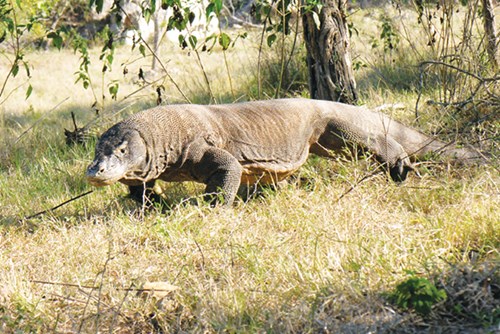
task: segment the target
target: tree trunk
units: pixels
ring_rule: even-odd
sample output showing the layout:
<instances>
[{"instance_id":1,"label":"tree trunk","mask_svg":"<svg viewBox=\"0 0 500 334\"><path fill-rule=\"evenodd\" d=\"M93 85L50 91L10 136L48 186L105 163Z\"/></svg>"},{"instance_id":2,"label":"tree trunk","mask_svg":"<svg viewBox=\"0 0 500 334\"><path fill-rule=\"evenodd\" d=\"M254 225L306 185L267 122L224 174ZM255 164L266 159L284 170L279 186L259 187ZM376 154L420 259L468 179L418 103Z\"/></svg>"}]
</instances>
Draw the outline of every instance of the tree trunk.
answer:
<instances>
[{"instance_id":1,"label":"tree trunk","mask_svg":"<svg viewBox=\"0 0 500 334\"><path fill-rule=\"evenodd\" d=\"M483 8L484 28L487 41L487 48L488 56L492 65L494 69L498 68L498 54L497 41L496 34L495 19L492 0L483 0Z\"/></svg>"},{"instance_id":2,"label":"tree trunk","mask_svg":"<svg viewBox=\"0 0 500 334\"><path fill-rule=\"evenodd\" d=\"M309 71L309 86L311 98L317 99L337 101L354 105L358 98L350 54L350 44L345 12L346 6L346 0L325 0L324 5L318 13L316 8L304 12L302 17L303 21L304 36L307 50L307 60Z\"/></svg>"}]
</instances>

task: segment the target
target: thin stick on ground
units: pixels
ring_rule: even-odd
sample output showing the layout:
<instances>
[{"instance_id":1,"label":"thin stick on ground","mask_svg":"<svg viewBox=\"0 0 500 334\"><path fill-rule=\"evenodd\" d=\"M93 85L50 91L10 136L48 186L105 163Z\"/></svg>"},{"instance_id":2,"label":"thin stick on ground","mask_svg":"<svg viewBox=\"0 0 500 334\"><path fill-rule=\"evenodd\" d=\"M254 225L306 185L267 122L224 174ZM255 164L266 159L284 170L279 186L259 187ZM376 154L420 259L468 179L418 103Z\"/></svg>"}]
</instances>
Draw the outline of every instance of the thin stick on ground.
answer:
<instances>
[{"instance_id":1,"label":"thin stick on ground","mask_svg":"<svg viewBox=\"0 0 500 334\"><path fill-rule=\"evenodd\" d=\"M30 280L29 282L38 284L49 285L55 285L69 287L73 287L81 289L81 288L90 289L97 289L100 287L96 286L90 286L77 284L73 283L57 282L48 281L38 280Z\"/></svg>"},{"instance_id":2,"label":"thin stick on ground","mask_svg":"<svg viewBox=\"0 0 500 334\"><path fill-rule=\"evenodd\" d=\"M93 192L95 190L91 190L84 193L65 201L58 205L52 208L45 210L39 212L32 215L28 216L24 218L26 220L34 218L44 214L47 213L51 212L59 208L60 207L65 205L71 202L87 195Z\"/></svg>"},{"instance_id":3,"label":"thin stick on ground","mask_svg":"<svg viewBox=\"0 0 500 334\"><path fill-rule=\"evenodd\" d=\"M67 287L72 287L80 289L91 289L96 290L100 288L100 286L84 285L77 284L73 283L57 282L38 280L29 280L29 282L37 284L48 285L62 286ZM137 292L148 291L171 291L170 289L150 288L134 287L135 283L131 283L129 288L115 288L116 291Z\"/></svg>"}]
</instances>

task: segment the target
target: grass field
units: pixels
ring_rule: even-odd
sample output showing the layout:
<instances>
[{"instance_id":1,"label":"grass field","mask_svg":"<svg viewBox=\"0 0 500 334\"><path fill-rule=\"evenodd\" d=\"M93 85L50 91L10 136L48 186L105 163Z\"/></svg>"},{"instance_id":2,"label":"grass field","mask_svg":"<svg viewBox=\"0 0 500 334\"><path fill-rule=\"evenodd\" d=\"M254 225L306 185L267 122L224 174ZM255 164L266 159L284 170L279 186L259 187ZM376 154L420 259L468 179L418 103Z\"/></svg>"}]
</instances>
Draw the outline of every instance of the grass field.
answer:
<instances>
[{"instance_id":1,"label":"grass field","mask_svg":"<svg viewBox=\"0 0 500 334\"><path fill-rule=\"evenodd\" d=\"M31 51L26 57L32 67L33 95L25 101L25 89L15 90L0 106L0 333L168 333L172 332L367 333L398 332L492 333L500 329L500 177L498 171L498 118L477 125L462 135L454 131L464 120L438 104L421 104L421 123L415 123L414 108L418 95L418 61L402 38L399 50L388 53L370 47L377 35L372 28L381 25L380 13L369 9L351 15L360 35L353 35L354 61L366 64L356 71L362 102L372 106L402 103L402 108L384 110L402 121L439 134L445 139L482 140L479 146L492 156L488 165L465 167L436 163L419 165L418 172L399 185L389 181L370 159L324 161L313 157L288 184L276 191L266 190L261 196L226 209L186 203L187 198L199 199L202 187L196 184L162 184L161 190L173 208L155 208L145 212L126 196L126 188L119 184L100 189L45 214L26 219L30 216L93 189L84 180L84 170L92 159L96 135L126 115L156 103L155 86L140 90L139 67L147 71L150 61L125 45L117 47L113 70L102 77L98 46L91 50L94 93L74 84L80 56L69 50ZM259 31L254 31L227 53L233 92L220 50L201 57L216 102L258 99L256 84ZM195 55L166 45L161 54L171 77L191 102L209 103L210 95ZM93 104L97 95L100 118L93 123L87 145L65 145L64 128L73 129L70 112L74 111L79 127L95 119ZM304 49L300 49L290 71L295 95L306 95L307 85L303 61ZM180 102L184 99L170 79L163 80L163 101ZM265 50L262 69L271 74L278 52ZM436 85L424 91L423 100L436 100L443 92ZM262 99L273 96L273 78L266 75ZM109 99L108 84L120 79L118 100ZM9 89L26 84L20 76L9 82ZM0 79L8 65L3 57L0 61ZM419 302L433 307L430 311L418 311ZM408 295L401 283L406 281L415 292ZM476 111L488 115L488 105L481 104ZM415 36L414 41L423 53L425 43ZM446 298L439 298L436 291L444 291ZM124 78L122 63L129 69Z\"/></svg>"}]
</instances>

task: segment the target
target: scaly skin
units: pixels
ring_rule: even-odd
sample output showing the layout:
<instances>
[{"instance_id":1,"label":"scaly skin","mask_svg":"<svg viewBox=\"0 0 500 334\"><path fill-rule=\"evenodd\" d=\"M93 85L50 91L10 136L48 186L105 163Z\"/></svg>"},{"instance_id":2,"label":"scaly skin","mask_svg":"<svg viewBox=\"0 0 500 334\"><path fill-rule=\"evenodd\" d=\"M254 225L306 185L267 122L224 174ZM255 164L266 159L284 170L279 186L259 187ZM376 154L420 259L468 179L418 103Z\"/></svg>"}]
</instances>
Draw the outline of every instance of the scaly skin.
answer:
<instances>
[{"instance_id":1,"label":"scaly skin","mask_svg":"<svg viewBox=\"0 0 500 334\"><path fill-rule=\"evenodd\" d=\"M473 150L450 148L446 143L433 139L382 114L360 107L333 102L304 99L281 99L212 106L194 105L181 105L161 106L140 112L127 119L116 124L104 133L96 146L95 159L89 166L86 173L89 182L96 186L108 185L118 181L129 186L133 198L140 201L145 197L154 197L153 192L145 188L152 187L157 179L170 182L194 181L206 184L206 194L221 193L225 204L231 205L241 184L265 183L276 183L293 173L304 163L310 153L330 157L346 148L360 148L370 152L388 169L393 180L402 182L412 168L411 160L417 159L429 152L435 152L455 158L463 162L480 158Z\"/></svg>"}]
</instances>

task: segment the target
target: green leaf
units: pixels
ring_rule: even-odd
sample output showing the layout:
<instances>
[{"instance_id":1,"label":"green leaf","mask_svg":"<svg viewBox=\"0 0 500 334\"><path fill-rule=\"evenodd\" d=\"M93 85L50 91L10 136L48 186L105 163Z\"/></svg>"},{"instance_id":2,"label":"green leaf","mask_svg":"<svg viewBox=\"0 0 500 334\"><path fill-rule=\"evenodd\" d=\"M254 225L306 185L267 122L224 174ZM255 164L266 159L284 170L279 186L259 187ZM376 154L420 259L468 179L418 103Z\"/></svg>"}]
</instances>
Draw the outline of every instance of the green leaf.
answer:
<instances>
[{"instance_id":1,"label":"green leaf","mask_svg":"<svg viewBox=\"0 0 500 334\"><path fill-rule=\"evenodd\" d=\"M114 82L110 84L108 88L109 90L110 96L111 94L112 99L116 100L117 99L117 95L119 88L119 84L116 82Z\"/></svg>"},{"instance_id":2,"label":"green leaf","mask_svg":"<svg viewBox=\"0 0 500 334\"><path fill-rule=\"evenodd\" d=\"M149 23L151 18L152 13L150 9L149 8L145 8L143 11L143 16L147 23Z\"/></svg>"},{"instance_id":3,"label":"green leaf","mask_svg":"<svg viewBox=\"0 0 500 334\"><path fill-rule=\"evenodd\" d=\"M47 36L47 38L52 39L53 45L60 51L63 44L63 39L58 33L54 32L50 32Z\"/></svg>"},{"instance_id":4,"label":"green leaf","mask_svg":"<svg viewBox=\"0 0 500 334\"><path fill-rule=\"evenodd\" d=\"M30 84L28 87L27 91L26 92L26 99L28 99L32 93L33 89L32 85Z\"/></svg>"},{"instance_id":5,"label":"green leaf","mask_svg":"<svg viewBox=\"0 0 500 334\"><path fill-rule=\"evenodd\" d=\"M209 4L206 9L206 17L207 19L210 18L211 14L215 12L215 5L213 2Z\"/></svg>"},{"instance_id":6,"label":"green leaf","mask_svg":"<svg viewBox=\"0 0 500 334\"><path fill-rule=\"evenodd\" d=\"M244 33L239 33L233 41L231 45L233 47L234 47L238 39L245 39L248 35L248 33L246 32L242 32Z\"/></svg>"},{"instance_id":7,"label":"green leaf","mask_svg":"<svg viewBox=\"0 0 500 334\"><path fill-rule=\"evenodd\" d=\"M194 21L196 17L195 13L189 10L188 14L187 12L187 17L190 24L192 24Z\"/></svg>"},{"instance_id":8,"label":"green leaf","mask_svg":"<svg viewBox=\"0 0 500 334\"><path fill-rule=\"evenodd\" d=\"M16 62L12 68L12 71L11 71L14 78L18 73L19 69L19 66Z\"/></svg>"},{"instance_id":9,"label":"green leaf","mask_svg":"<svg viewBox=\"0 0 500 334\"><path fill-rule=\"evenodd\" d=\"M211 51L217 42L217 40L218 36L216 34L212 34L205 39L204 50L201 51L204 51L211 52Z\"/></svg>"},{"instance_id":10,"label":"green leaf","mask_svg":"<svg viewBox=\"0 0 500 334\"><path fill-rule=\"evenodd\" d=\"M359 32L357 28L353 25L355 24L351 22L349 23L348 24L349 37L352 37L353 33L355 33L357 37L358 35L359 37Z\"/></svg>"},{"instance_id":11,"label":"green leaf","mask_svg":"<svg viewBox=\"0 0 500 334\"><path fill-rule=\"evenodd\" d=\"M139 50L143 57L146 57L146 52L145 54L146 49L144 45L142 44L139 45Z\"/></svg>"},{"instance_id":12,"label":"green leaf","mask_svg":"<svg viewBox=\"0 0 500 334\"><path fill-rule=\"evenodd\" d=\"M29 66L27 62L23 62L25 69L27 77L30 78L31 76L30 70Z\"/></svg>"},{"instance_id":13,"label":"green leaf","mask_svg":"<svg viewBox=\"0 0 500 334\"><path fill-rule=\"evenodd\" d=\"M273 34L268 35L267 39L267 43L270 48L274 42L275 42L277 38L276 34L273 33Z\"/></svg>"},{"instance_id":14,"label":"green leaf","mask_svg":"<svg viewBox=\"0 0 500 334\"><path fill-rule=\"evenodd\" d=\"M222 46L223 50L227 50L228 49L231 42L231 38L226 33L222 32L219 36L219 44Z\"/></svg>"},{"instance_id":15,"label":"green leaf","mask_svg":"<svg viewBox=\"0 0 500 334\"><path fill-rule=\"evenodd\" d=\"M97 13L101 13L103 8L104 0L95 0L96 8Z\"/></svg>"},{"instance_id":16,"label":"green leaf","mask_svg":"<svg viewBox=\"0 0 500 334\"><path fill-rule=\"evenodd\" d=\"M185 37L183 35L179 35L178 37L179 43L179 47L180 45L181 49L185 49L188 46L185 40Z\"/></svg>"},{"instance_id":17,"label":"green leaf","mask_svg":"<svg viewBox=\"0 0 500 334\"><path fill-rule=\"evenodd\" d=\"M196 49L197 44L197 40L196 36L192 35L188 38L192 49Z\"/></svg>"},{"instance_id":18,"label":"green leaf","mask_svg":"<svg viewBox=\"0 0 500 334\"><path fill-rule=\"evenodd\" d=\"M214 3L216 7L216 14L219 15L223 7L223 0L213 0Z\"/></svg>"},{"instance_id":19,"label":"green leaf","mask_svg":"<svg viewBox=\"0 0 500 334\"><path fill-rule=\"evenodd\" d=\"M91 7L95 5L97 13L101 13L103 8L104 0L90 0L89 3L89 7Z\"/></svg>"},{"instance_id":20,"label":"green leaf","mask_svg":"<svg viewBox=\"0 0 500 334\"><path fill-rule=\"evenodd\" d=\"M12 20L9 18L3 18L3 20L6 24L7 26L7 30L12 34L14 32L14 28L15 26L13 20Z\"/></svg>"}]
</instances>

